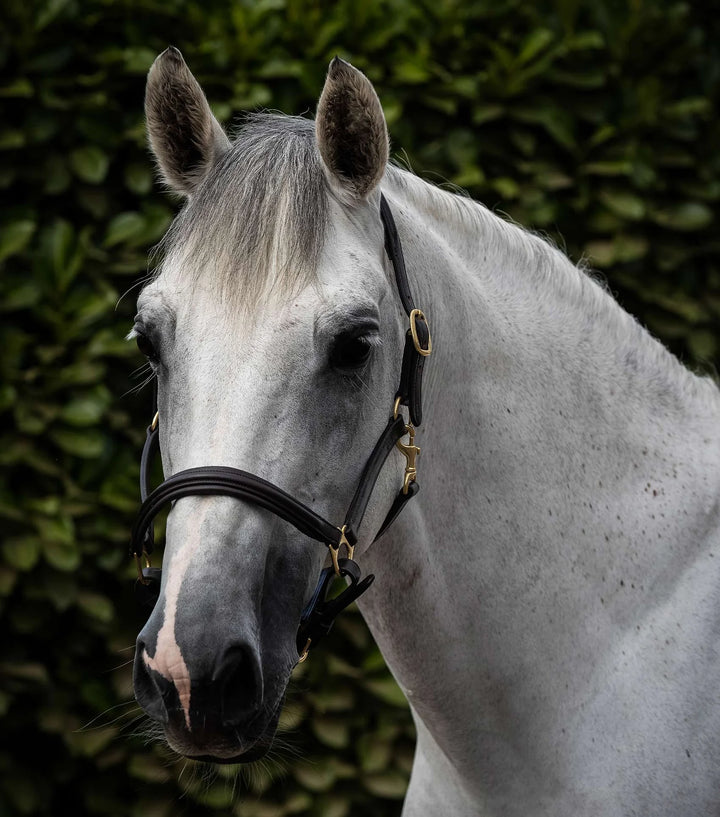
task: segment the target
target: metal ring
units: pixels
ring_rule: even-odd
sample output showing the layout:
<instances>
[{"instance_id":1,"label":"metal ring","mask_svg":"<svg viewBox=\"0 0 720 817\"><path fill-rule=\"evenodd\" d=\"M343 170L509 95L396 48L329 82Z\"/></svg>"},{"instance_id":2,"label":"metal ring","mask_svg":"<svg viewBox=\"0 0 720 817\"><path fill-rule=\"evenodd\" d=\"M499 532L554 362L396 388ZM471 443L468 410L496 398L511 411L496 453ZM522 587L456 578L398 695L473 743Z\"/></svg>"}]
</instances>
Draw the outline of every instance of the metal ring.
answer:
<instances>
[{"instance_id":1,"label":"metal ring","mask_svg":"<svg viewBox=\"0 0 720 817\"><path fill-rule=\"evenodd\" d=\"M142 564L142 557L144 557L145 564L145 568L150 568L151 564L150 557L144 549L142 555L135 553L134 556L136 563L138 576L138 580L144 585L149 584L149 580L144 577Z\"/></svg>"},{"instance_id":2,"label":"metal ring","mask_svg":"<svg viewBox=\"0 0 720 817\"><path fill-rule=\"evenodd\" d=\"M312 639L308 638L304 647L298 659L298 664L303 663L307 659Z\"/></svg>"},{"instance_id":3,"label":"metal ring","mask_svg":"<svg viewBox=\"0 0 720 817\"><path fill-rule=\"evenodd\" d=\"M427 320L423 312L419 309L413 309L409 315L410 323L410 329L415 349L420 355L425 357L430 355L432 351L432 341ZM423 348L420 344L417 329L416 322L418 318L424 321L428 328L428 343L427 348Z\"/></svg>"}]
</instances>

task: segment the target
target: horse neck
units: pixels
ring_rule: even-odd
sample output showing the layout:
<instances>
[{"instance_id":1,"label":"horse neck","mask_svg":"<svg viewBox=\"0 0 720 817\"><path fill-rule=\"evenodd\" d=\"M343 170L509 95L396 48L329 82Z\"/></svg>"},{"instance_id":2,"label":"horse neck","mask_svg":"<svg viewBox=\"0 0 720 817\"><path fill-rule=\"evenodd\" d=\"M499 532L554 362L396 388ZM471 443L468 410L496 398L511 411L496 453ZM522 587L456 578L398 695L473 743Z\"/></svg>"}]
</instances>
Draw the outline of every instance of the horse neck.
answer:
<instances>
[{"instance_id":1,"label":"horse neck","mask_svg":"<svg viewBox=\"0 0 720 817\"><path fill-rule=\"evenodd\" d=\"M535 441L547 440L562 453L563 436L573 436L573 461L562 463L571 476L578 467L614 474L638 452L639 457L654 447L669 454L694 448L685 459L699 460L702 473L718 475L718 428L720 392L712 380L695 376L632 318L595 279L573 265L563 254L542 239L500 219L475 202L446 193L403 173L397 191L409 205L402 217L407 232L418 239L408 252L408 268L433 319L437 356L428 361L427 435L440 434L446 446L445 428L457 420L462 449L466 449L468 432L492 439L499 415L506 414L505 424L521 435L500 444L505 452L521 451L532 460Z\"/></svg>"},{"instance_id":2,"label":"horse neck","mask_svg":"<svg viewBox=\"0 0 720 817\"><path fill-rule=\"evenodd\" d=\"M396 215L418 304L430 317L435 352L426 364L425 420L418 436L420 494L393 531L367 555L378 582L362 608L385 656L418 713L436 737L461 729L469 707L491 722L499 683L525 689L531 664L533 685L554 684L566 670L578 684L604 648L614 625L622 629L651 602L648 591L670 593L679 574L720 531L720 396L714 384L691 375L596 283L545 242L501 220L473 202L460 200L399 172L391 173L386 193ZM612 622L595 638L586 634L593 615ZM428 672L427 655L433 655L439 673Z\"/></svg>"}]
</instances>

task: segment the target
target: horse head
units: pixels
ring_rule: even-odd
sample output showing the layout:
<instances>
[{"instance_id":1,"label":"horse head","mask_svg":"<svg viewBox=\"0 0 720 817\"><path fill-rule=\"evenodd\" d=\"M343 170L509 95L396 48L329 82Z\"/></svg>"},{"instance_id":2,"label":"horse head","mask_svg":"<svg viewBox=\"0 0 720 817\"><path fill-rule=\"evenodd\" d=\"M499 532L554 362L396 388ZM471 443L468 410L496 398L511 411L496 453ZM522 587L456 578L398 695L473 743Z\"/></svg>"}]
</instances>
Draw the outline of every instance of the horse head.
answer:
<instances>
[{"instance_id":1,"label":"horse head","mask_svg":"<svg viewBox=\"0 0 720 817\"><path fill-rule=\"evenodd\" d=\"M375 441L387 424L401 366L404 318L385 251L379 188L388 160L388 133L379 100L366 76L338 58L331 63L314 121L265 114L249 117L232 143L214 116L200 87L177 50L170 48L158 57L147 76L146 113L149 138L162 178L185 202L163 243L163 259L139 298L133 334L156 373L160 447L165 478L210 466L251 472L331 520L342 520ZM182 755L228 762L250 761L264 754L271 745L289 678L298 660L298 627L328 553L267 508L232 496L196 493L176 498L169 516L159 598L137 640L134 677L136 697L148 716L163 725L168 744ZM382 469L356 540L360 556L381 525L402 480L402 458L393 456Z\"/></svg>"}]
</instances>

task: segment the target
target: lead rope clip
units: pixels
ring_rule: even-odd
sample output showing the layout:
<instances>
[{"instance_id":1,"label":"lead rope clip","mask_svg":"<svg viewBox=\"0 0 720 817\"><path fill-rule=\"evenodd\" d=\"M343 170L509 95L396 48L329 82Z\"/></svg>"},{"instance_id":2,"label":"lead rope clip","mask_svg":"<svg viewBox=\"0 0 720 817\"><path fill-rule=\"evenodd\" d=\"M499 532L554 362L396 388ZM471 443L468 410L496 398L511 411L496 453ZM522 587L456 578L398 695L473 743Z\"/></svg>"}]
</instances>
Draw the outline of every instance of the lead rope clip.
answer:
<instances>
[{"instance_id":1,"label":"lead rope clip","mask_svg":"<svg viewBox=\"0 0 720 817\"><path fill-rule=\"evenodd\" d=\"M341 535L337 544L328 544L329 549L335 574L339 577L342 575L340 569L338 558L340 547L345 546L348 559L353 559L354 551L354 547L349 542L346 535L346 524L337 530L339 530Z\"/></svg>"}]
</instances>

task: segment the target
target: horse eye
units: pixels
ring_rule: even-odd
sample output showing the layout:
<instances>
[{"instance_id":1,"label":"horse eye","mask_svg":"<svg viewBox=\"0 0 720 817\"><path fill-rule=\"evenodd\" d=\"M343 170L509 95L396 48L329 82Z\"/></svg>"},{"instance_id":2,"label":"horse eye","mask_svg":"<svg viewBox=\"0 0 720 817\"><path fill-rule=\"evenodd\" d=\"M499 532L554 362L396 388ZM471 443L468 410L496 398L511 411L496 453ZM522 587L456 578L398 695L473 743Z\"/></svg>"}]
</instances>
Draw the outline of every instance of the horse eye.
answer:
<instances>
[{"instance_id":1,"label":"horse eye","mask_svg":"<svg viewBox=\"0 0 720 817\"><path fill-rule=\"evenodd\" d=\"M147 357L150 362L157 362L159 358L154 346L148 336L142 333L138 332L136 334L136 343L139 350L143 355Z\"/></svg>"},{"instance_id":2,"label":"horse eye","mask_svg":"<svg viewBox=\"0 0 720 817\"><path fill-rule=\"evenodd\" d=\"M357 369L362 367L366 363L369 358L373 348L370 342L366 336L345 337L340 336L335 343L330 356L330 361L332 366L337 369Z\"/></svg>"}]
</instances>

